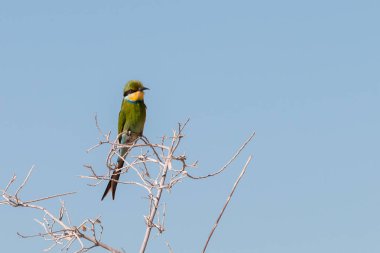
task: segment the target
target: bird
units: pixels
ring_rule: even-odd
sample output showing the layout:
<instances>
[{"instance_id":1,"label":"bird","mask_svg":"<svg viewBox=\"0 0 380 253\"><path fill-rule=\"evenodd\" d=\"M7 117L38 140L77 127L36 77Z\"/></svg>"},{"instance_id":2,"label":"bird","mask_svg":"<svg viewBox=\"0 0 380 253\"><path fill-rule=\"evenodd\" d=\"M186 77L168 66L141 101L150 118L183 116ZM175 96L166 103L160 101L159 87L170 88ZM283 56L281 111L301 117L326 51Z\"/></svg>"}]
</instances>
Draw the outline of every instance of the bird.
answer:
<instances>
[{"instance_id":1,"label":"bird","mask_svg":"<svg viewBox=\"0 0 380 253\"><path fill-rule=\"evenodd\" d=\"M143 133L146 117L146 106L144 102L144 91L150 88L145 87L141 81L135 80L130 80L125 85L123 92L123 98L118 120L118 127L119 143L125 145L132 145ZM101 200L103 200L110 191L112 191L112 199L114 200L119 177L124 163L124 159L127 155L129 151L130 147L122 147L119 151L120 155L117 161L117 165L109 181Z\"/></svg>"}]
</instances>

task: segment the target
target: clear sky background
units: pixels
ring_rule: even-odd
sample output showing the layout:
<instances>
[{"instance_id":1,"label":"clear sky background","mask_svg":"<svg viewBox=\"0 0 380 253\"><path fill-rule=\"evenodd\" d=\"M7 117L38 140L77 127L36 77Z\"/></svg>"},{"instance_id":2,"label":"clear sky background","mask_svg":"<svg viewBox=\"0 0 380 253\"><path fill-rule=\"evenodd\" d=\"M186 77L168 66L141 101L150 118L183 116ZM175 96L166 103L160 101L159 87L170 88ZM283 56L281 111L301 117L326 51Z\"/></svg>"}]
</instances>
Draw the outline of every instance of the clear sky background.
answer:
<instances>
[{"instance_id":1,"label":"clear sky background","mask_svg":"<svg viewBox=\"0 0 380 253\"><path fill-rule=\"evenodd\" d=\"M146 206L141 191L129 186L119 186L116 200L99 201L106 184L95 188L86 186L87 181L77 177L87 172L82 165L89 163L102 172L107 152L105 148L87 155L85 150L97 142L99 135L94 124L94 114L98 115L102 130L115 133L123 86L128 79L141 79L150 90L146 96L148 112L145 134L153 141L175 128L178 122L191 118L182 148L191 160L199 160L199 174L204 174L223 165L253 130L257 135L241 156L225 174L207 181L186 181L176 187L167 198L167 231L149 244L148 252L169 252L164 242L169 240L174 252L199 252L241 168L249 154L254 154L254 159L229 206L209 247L209 253L241 252L282 253L343 252L348 253L380 252L380 146L380 32L380 1L339 1L219 1L150 0L106 1L2 1L0 5L0 183L3 188L14 173L21 179L33 164L37 167L22 197L33 198L69 191L78 191L76 195L64 198L74 223L101 214L104 227L104 242L131 252L137 252L143 237ZM2 252L40 252L50 244L40 239L20 239L15 233L33 234L41 230L32 218L41 218L41 214L30 210L0 206L0 239ZM44 204L49 208L56 211L60 200L51 200Z\"/></svg>"}]
</instances>

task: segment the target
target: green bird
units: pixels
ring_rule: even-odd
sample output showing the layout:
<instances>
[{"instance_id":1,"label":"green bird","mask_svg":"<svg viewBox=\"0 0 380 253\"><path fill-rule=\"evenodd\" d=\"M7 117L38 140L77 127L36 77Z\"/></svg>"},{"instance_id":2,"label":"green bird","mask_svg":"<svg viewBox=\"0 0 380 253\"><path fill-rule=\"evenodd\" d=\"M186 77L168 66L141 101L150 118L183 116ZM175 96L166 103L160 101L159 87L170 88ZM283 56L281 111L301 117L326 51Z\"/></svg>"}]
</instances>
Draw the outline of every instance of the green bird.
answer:
<instances>
[{"instance_id":1,"label":"green bird","mask_svg":"<svg viewBox=\"0 0 380 253\"><path fill-rule=\"evenodd\" d=\"M123 92L123 98L120 113L119 111L118 125L119 143L121 144L132 145L138 138L138 137L142 136L146 118L146 106L144 103L144 90L148 90L140 81L136 80L130 80L125 86ZM117 166L113 173L109 182L102 197L102 201L110 190L112 193L112 198L115 199L115 194L117 185L120 175L124 162L120 157L126 157L130 148L124 147L120 149L120 155L117 161Z\"/></svg>"}]
</instances>

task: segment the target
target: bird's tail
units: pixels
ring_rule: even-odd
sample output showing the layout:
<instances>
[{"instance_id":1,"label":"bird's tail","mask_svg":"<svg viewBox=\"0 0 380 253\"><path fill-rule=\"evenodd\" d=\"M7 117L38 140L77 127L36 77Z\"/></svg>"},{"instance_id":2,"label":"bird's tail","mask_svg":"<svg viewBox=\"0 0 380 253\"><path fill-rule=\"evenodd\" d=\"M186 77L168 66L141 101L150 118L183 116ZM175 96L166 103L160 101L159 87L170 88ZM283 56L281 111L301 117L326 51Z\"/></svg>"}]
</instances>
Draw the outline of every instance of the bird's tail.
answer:
<instances>
[{"instance_id":1,"label":"bird's tail","mask_svg":"<svg viewBox=\"0 0 380 253\"><path fill-rule=\"evenodd\" d=\"M123 159L121 159L119 158L117 162L118 162L117 168L115 169L107 186L101 200L103 200L111 189L112 191L112 195L113 201L115 198L115 194L117 186L121 171L121 167L122 168L124 163Z\"/></svg>"}]
</instances>

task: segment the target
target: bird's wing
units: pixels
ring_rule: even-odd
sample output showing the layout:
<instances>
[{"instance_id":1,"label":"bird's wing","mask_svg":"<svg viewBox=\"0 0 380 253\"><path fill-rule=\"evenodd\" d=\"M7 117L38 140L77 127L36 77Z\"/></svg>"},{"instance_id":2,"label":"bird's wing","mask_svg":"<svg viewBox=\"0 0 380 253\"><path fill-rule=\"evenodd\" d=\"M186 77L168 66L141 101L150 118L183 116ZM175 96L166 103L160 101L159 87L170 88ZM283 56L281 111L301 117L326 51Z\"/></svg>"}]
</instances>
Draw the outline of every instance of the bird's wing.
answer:
<instances>
[{"instance_id":1,"label":"bird's wing","mask_svg":"<svg viewBox=\"0 0 380 253\"><path fill-rule=\"evenodd\" d=\"M120 134L124 131L123 129L126 121L126 114L124 110L120 110L119 114L118 123L118 134ZM121 144L121 140L122 136L120 135L119 137L119 141Z\"/></svg>"}]
</instances>

